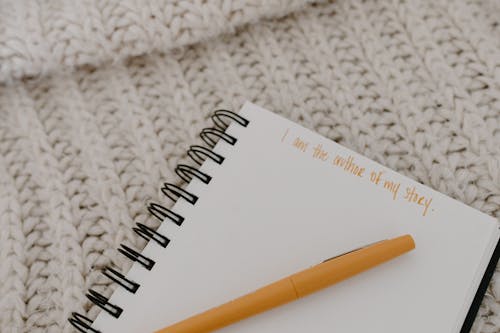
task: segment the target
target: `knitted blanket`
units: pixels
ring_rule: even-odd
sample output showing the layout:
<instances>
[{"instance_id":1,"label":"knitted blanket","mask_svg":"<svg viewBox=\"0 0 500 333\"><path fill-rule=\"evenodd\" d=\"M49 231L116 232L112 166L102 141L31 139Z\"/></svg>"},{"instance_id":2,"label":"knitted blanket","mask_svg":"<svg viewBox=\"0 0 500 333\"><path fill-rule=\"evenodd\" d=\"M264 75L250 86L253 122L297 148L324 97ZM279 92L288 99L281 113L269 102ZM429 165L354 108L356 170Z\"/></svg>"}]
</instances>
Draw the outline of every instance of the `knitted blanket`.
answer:
<instances>
[{"instance_id":1,"label":"knitted blanket","mask_svg":"<svg viewBox=\"0 0 500 333\"><path fill-rule=\"evenodd\" d=\"M500 4L494 0L473 0L427 1L341 0L311 3L305 0L202 1L198 0L162 1L158 0L58 1L0 0L0 332L5 333L30 332L75 332L66 319L73 310L94 319L99 310L84 297L89 287L109 296L115 286L99 271L109 265L126 272L131 263L115 251L121 242L139 249L145 244L130 229L136 221L155 227L159 222L146 211L147 202L171 203L158 191L163 181L180 182L173 170L178 163L187 160L185 153L189 145L199 143L198 131L210 125L209 115L216 107L237 110L246 99L285 116L391 168L490 215L500 218ZM500 332L500 275L496 274L489 288L474 327L474 332Z\"/></svg>"}]
</instances>

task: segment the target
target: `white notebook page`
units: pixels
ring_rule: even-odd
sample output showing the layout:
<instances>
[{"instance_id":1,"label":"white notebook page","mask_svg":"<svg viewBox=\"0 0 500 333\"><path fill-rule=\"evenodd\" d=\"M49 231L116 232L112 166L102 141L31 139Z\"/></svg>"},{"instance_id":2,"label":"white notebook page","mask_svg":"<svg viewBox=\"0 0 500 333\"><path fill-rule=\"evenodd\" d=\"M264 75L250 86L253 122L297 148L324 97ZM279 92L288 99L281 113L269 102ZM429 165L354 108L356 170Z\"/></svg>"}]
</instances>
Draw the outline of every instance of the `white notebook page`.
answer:
<instances>
[{"instance_id":1,"label":"white notebook page","mask_svg":"<svg viewBox=\"0 0 500 333\"><path fill-rule=\"evenodd\" d=\"M157 230L172 240L165 249L151 241L142 253L155 260L157 265L150 272L135 263L127 277L141 284L135 295L118 288L109 301L125 310L118 320L102 311L92 326L103 332L137 333L153 331L230 300L336 255L373 242L410 233L417 243L414 251L362 274L310 296L220 330L224 332L252 333L355 332L387 333L458 332L499 236L496 220L392 171L337 144L257 106L247 102L239 114L251 121L247 128L234 123L228 129L228 133L239 139L234 147L221 141L214 150L225 157L222 166L207 160L200 169L214 177L208 186L194 179L185 189L200 197L194 206L180 199L172 209L186 218L180 228L167 220ZM339 165L343 157L347 161L351 158L348 170ZM313 157L313 147L322 144L322 149ZM379 171L383 174L376 183Z\"/></svg>"}]
</instances>

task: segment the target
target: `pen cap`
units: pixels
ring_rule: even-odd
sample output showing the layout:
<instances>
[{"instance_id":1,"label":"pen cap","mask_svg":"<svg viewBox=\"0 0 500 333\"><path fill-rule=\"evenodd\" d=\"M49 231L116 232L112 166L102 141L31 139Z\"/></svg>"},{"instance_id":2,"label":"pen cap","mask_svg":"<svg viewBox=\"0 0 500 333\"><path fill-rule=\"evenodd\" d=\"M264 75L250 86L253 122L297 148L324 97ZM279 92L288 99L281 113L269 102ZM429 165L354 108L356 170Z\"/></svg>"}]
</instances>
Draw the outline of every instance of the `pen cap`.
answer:
<instances>
[{"instance_id":1,"label":"pen cap","mask_svg":"<svg viewBox=\"0 0 500 333\"><path fill-rule=\"evenodd\" d=\"M413 238L409 235L405 235L392 239L383 241L346 254L322 263L314 267L295 274L290 277L296 289L298 297L302 297L362 272L414 249L415 245Z\"/></svg>"}]
</instances>

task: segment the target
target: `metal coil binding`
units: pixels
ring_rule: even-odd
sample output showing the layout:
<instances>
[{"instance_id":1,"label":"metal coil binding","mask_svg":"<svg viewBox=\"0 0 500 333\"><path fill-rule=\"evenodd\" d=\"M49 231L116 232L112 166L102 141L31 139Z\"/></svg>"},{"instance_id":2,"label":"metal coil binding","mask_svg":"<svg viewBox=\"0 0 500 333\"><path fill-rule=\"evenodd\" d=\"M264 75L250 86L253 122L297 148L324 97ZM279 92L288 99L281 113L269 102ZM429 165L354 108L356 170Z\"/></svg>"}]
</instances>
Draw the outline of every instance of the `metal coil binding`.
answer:
<instances>
[{"instance_id":1,"label":"metal coil binding","mask_svg":"<svg viewBox=\"0 0 500 333\"><path fill-rule=\"evenodd\" d=\"M212 150L220 139L230 145L235 145L238 139L224 131L232 121L246 128L250 121L229 110L216 110L211 117L215 127L203 129L200 134L201 138L210 148L198 145L190 146L187 154L195 164L200 165L207 159L219 164L223 163L225 158ZM94 290L89 290L86 296L90 301L115 318L119 318L124 310L117 305L109 303L109 299ZM157 203L150 203L147 208L150 214L158 218L161 222L170 221L181 227L184 220L184 217ZM140 284L127 278L124 274L108 266L102 271L103 275L129 292L133 294L140 288ZM174 171L184 182L189 183L194 177L207 185L213 178L195 167L184 164L179 164ZM170 239L138 221L133 229L136 234L148 242L152 240L161 247L167 248ZM194 206L198 200L197 196L172 183L165 183L161 189L163 193L175 202L181 198ZM122 243L118 251L129 259L140 264L145 269L150 270L154 269L155 261L145 256ZM92 327L92 320L81 314L73 312L68 320L75 329L83 333L102 333Z\"/></svg>"}]
</instances>

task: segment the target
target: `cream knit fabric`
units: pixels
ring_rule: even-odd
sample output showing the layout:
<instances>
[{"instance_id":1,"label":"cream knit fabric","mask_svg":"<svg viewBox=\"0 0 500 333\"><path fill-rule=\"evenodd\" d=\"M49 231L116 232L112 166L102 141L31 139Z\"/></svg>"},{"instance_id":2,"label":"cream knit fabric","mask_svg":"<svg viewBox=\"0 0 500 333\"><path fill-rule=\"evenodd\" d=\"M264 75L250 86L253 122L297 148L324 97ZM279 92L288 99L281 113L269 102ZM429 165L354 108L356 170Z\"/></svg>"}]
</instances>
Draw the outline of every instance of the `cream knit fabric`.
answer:
<instances>
[{"instance_id":1,"label":"cream knit fabric","mask_svg":"<svg viewBox=\"0 0 500 333\"><path fill-rule=\"evenodd\" d=\"M211 124L208 118L212 110L221 107L237 110L246 99L277 112L383 164L490 215L500 218L500 3L494 0L413 1L339 0L315 5L306 0L238 1L218 0L36 1L0 0L0 332L75 332L66 320L73 310L94 318L98 312L83 296L90 286L109 296L114 286L98 271L109 264L126 271L130 263L115 251L121 242L139 248L144 245L130 230L135 221L154 226L158 224L146 211L146 202L172 204L158 191L163 181L180 182L173 172L178 161L189 161L184 154L190 144L199 143L198 132ZM500 332L500 275L494 276L473 332Z\"/></svg>"}]
</instances>

